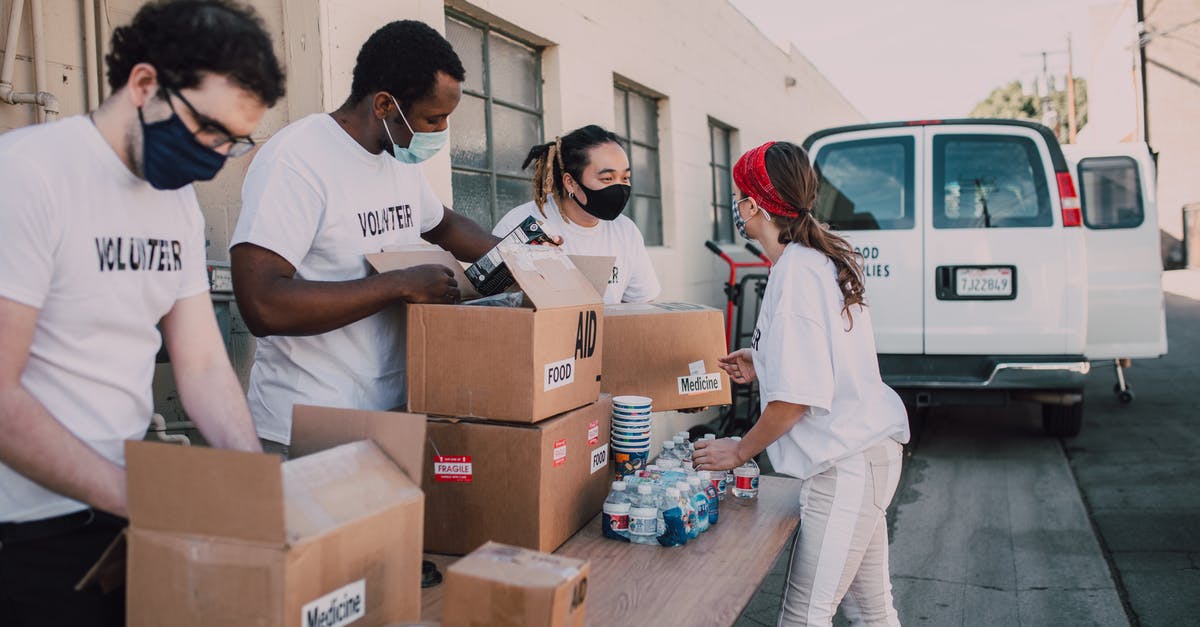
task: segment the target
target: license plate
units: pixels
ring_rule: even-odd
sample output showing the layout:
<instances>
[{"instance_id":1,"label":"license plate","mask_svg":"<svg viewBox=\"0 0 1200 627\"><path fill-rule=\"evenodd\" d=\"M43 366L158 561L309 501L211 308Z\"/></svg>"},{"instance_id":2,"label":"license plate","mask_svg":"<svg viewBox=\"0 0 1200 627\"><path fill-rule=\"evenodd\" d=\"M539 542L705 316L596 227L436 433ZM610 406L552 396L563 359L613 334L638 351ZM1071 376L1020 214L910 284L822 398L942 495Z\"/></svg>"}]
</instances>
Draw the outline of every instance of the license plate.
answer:
<instances>
[{"instance_id":1,"label":"license plate","mask_svg":"<svg viewBox=\"0 0 1200 627\"><path fill-rule=\"evenodd\" d=\"M1013 292L1013 271L1009 268L961 268L956 271L956 295L962 297L998 297L1011 296Z\"/></svg>"}]
</instances>

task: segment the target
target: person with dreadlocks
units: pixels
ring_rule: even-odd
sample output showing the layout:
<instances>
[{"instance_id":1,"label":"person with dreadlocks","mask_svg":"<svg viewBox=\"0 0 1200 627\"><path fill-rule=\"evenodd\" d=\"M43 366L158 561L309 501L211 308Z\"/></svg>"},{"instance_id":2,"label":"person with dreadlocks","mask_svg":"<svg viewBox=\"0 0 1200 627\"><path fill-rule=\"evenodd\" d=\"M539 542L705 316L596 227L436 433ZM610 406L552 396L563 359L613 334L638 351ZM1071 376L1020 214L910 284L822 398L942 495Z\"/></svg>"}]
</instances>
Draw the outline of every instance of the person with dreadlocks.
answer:
<instances>
[{"instance_id":1,"label":"person with dreadlocks","mask_svg":"<svg viewBox=\"0 0 1200 627\"><path fill-rule=\"evenodd\" d=\"M740 385L759 380L761 417L740 442L728 439L697 443L693 463L698 470L718 471L739 467L766 449L775 470L802 479L800 531L795 539L779 624L783 625L829 625L840 603L867 625L899 625L892 599L885 514L895 492L900 472L902 444L910 439L907 416L900 398L880 377L869 307L865 300L862 270L851 244L816 220L813 211L818 178L804 149L788 142L768 142L743 154L734 167L733 220L742 236L759 242L773 264L750 347L723 357L719 365Z\"/></svg>"},{"instance_id":2,"label":"person with dreadlocks","mask_svg":"<svg viewBox=\"0 0 1200 627\"><path fill-rule=\"evenodd\" d=\"M604 295L604 302L611 304L625 302L642 303L651 301L659 295L661 288L645 248L644 239L636 224L622 213L631 194L631 174L629 160L616 135L596 125L587 125L550 142L533 146L522 167L534 166L533 188L534 200L513 209L496 225L492 233L501 238L530 216L540 220L549 234L563 236L562 247L568 254L615 257L614 267Z\"/></svg>"}]
</instances>

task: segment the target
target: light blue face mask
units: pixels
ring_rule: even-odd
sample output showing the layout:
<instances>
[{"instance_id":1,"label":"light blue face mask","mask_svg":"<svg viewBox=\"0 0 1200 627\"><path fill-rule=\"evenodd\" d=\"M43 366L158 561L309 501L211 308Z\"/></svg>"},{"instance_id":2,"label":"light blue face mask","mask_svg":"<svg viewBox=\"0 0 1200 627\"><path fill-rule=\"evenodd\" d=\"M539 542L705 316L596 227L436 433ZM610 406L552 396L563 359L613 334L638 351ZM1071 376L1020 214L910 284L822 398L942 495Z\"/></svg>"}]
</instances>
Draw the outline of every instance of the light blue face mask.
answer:
<instances>
[{"instance_id":1,"label":"light blue face mask","mask_svg":"<svg viewBox=\"0 0 1200 627\"><path fill-rule=\"evenodd\" d=\"M405 148L395 143L390 133L386 120L381 120L389 139L393 144L393 156L401 163L418 164L427 160L439 152L448 142L449 132L448 128L438 132L415 132L411 127L394 97L390 96L400 113L402 119L412 135L409 146Z\"/></svg>"}]
</instances>

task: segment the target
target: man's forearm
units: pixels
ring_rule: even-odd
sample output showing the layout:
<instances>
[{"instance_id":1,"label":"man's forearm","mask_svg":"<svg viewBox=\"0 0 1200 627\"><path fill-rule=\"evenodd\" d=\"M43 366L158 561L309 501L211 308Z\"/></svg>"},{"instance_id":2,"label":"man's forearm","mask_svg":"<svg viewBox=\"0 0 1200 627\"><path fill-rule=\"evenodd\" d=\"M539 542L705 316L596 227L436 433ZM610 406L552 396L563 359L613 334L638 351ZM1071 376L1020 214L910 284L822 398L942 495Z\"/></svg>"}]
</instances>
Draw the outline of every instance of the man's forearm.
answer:
<instances>
[{"instance_id":1,"label":"man's forearm","mask_svg":"<svg viewBox=\"0 0 1200 627\"><path fill-rule=\"evenodd\" d=\"M473 263L490 251L501 240L474 221L445 207L443 221L432 230L423 235L424 239L438 245L452 253L458 260Z\"/></svg>"},{"instance_id":2,"label":"man's forearm","mask_svg":"<svg viewBox=\"0 0 1200 627\"><path fill-rule=\"evenodd\" d=\"M294 278L276 277L252 300L258 302L257 311L246 319L251 331L257 336L275 335L292 336L316 335L342 328L378 312L401 297L394 278L381 274L344 282L318 282ZM251 299L239 297L239 303L252 303Z\"/></svg>"},{"instance_id":3,"label":"man's forearm","mask_svg":"<svg viewBox=\"0 0 1200 627\"><path fill-rule=\"evenodd\" d=\"M175 372L183 408L187 415L196 425L208 443L215 447L261 453L261 447L246 402L244 393L227 360L222 355L201 372Z\"/></svg>"},{"instance_id":4,"label":"man's forearm","mask_svg":"<svg viewBox=\"0 0 1200 627\"><path fill-rule=\"evenodd\" d=\"M20 474L51 491L123 517L127 517L125 470L106 459L77 437L47 411L45 407L24 388L19 386L0 391L0 433L9 434L0 438L0 461Z\"/></svg>"}]
</instances>

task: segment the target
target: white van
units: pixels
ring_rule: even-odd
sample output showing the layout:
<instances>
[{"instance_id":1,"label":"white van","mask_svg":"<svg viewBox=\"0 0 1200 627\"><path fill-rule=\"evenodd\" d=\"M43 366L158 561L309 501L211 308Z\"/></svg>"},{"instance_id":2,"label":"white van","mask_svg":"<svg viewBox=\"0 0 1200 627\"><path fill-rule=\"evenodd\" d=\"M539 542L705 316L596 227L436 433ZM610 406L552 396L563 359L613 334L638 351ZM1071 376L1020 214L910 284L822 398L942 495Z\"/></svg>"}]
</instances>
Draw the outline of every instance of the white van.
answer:
<instances>
[{"instance_id":1,"label":"white van","mask_svg":"<svg viewBox=\"0 0 1200 627\"><path fill-rule=\"evenodd\" d=\"M1101 350L1094 358L1112 359L1111 352L1129 352L1122 344L1136 345L1151 332L1134 328L1106 311L1089 312L1090 284L1118 286L1122 281L1103 272L1125 273L1109 266L1097 275L1088 272L1090 238L1071 171L1053 132L1039 124L1010 120L966 119L859 125L822 130L804 141L821 179L815 213L850 240L863 259L883 378L913 405L960 404L1003 404L1016 399L1042 402L1044 430L1053 436L1077 435L1082 421L1084 380L1090 369L1091 349ZM1149 308L1153 293L1137 295ZM1152 305L1162 309L1161 291Z\"/></svg>"}]
</instances>

